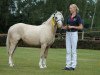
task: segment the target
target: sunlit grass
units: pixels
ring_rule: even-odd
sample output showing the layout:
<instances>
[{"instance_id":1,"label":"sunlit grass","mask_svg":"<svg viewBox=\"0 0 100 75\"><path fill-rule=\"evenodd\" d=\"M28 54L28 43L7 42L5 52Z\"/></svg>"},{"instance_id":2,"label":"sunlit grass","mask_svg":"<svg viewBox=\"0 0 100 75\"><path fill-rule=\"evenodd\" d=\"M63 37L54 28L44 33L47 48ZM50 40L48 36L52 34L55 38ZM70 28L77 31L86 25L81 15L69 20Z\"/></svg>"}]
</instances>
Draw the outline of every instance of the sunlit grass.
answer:
<instances>
[{"instance_id":1,"label":"sunlit grass","mask_svg":"<svg viewBox=\"0 0 100 75\"><path fill-rule=\"evenodd\" d=\"M13 68L9 67L8 62L8 57L7 52L5 47L0 47L0 75L99 75L100 73L100 51L98 50L87 50L83 49L85 50L79 49L78 52L78 64L76 69L74 70L76 71L66 71L62 70L65 66L65 57L66 53L65 49L49 49L48 57L47 60L47 64L48 68L46 69L40 69L38 65L39 60L39 56L40 50L39 48L20 48L20 47L15 51L14 58L14 62L15 66Z\"/></svg>"}]
</instances>

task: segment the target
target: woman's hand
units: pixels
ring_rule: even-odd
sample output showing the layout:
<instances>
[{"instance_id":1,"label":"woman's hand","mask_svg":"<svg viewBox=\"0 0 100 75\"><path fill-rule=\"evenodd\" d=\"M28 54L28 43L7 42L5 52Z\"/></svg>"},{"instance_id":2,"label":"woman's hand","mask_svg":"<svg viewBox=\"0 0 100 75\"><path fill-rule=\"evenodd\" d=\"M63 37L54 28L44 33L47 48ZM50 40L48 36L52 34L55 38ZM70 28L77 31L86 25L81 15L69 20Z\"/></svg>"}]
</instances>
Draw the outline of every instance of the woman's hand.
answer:
<instances>
[{"instance_id":1,"label":"woman's hand","mask_svg":"<svg viewBox=\"0 0 100 75\"><path fill-rule=\"evenodd\" d=\"M62 29L68 29L77 28L75 26L62 26Z\"/></svg>"},{"instance_id":2,"label":"woman's hand","mask_svg":"<svg viewBox=\"0 0 100 75\"><path fill-rule=\"evenodd\" d=\"M69 29L73 29L71 28L81 30L83 29L83 25L81 24L78 26L70 26L66 27Z\"/></svg>"},{"instance_id":3,"label":"woman's hand","mask_svg":"<svg viewBox=\"0 0 100 75\"><path fill-rule=\"evenodd\" d=\"M75 28L75 26L68 26L68 30L69 29Z\"/></svg>"},{"instance_id":4,"label":"woman's hand","mask_svg":"<svg viewBox=\"0 0 100 75\"><path fill-rule=\"evenodd\" d=\"M62 29L67 29L67 26L62 26Z\"/></svg>"}]
</instances>

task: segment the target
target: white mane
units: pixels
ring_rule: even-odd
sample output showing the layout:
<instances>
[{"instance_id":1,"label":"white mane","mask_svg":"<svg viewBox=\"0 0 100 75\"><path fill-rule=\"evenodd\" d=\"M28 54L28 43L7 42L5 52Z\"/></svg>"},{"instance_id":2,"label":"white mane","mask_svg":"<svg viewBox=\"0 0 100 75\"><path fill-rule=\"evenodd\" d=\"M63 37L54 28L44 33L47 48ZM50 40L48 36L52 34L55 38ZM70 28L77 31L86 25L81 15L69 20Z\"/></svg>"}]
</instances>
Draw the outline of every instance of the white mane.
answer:
<instances>
[{"instance_id":1,"label":"white mane","mask_svg":"<svg viewBox=\"0 0 100 75\"><path fill-rule=\"evenodd\" d=\"M54 14L52 14L48 20L42 23L42 24L49 23L54 16Z\"/></svg>"}]
</instances>

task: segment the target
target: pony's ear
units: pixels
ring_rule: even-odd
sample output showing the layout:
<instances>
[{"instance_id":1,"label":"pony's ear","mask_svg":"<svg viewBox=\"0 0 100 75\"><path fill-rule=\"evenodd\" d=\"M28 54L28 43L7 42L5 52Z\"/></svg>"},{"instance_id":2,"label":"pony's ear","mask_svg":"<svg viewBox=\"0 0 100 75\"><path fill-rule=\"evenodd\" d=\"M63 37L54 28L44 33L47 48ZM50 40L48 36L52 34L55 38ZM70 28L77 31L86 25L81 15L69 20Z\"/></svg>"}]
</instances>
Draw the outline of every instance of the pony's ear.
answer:
<instances>
[{"instance_id":1,"label":"pony's ear","mask_svg":"<svg viewBox=\"0 0 100 75\"><path fill-rule=\"evenodd\" d=\"M54 12L54 17L55 15L58 11L57 10Z\"/></svg>"},{"instance_id":2,"label":"pony's ear","mask_svg":"<svg viewBox=\"0 0 100 75\"><path fill-rule=\"evenodd\" d=\"M57 13L57 10L54 12Z\"/></svg>"}]
</instances>

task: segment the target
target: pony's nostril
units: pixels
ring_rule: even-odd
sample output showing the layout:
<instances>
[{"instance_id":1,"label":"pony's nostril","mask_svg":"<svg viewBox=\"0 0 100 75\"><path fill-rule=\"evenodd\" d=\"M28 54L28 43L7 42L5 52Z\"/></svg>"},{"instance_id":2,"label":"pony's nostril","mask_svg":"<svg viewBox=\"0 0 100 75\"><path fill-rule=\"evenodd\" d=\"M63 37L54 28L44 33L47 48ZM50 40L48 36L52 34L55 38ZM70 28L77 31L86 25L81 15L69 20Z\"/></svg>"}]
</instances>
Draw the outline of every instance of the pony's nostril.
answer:
<instances>
[{"instance_id":1,"label":"pony's nostril","mask_svg":"<svg viewBox=\"0 0 100 75\"><path fill-rule=\"evenodd\" d=\"M54 18L57 20L57 17Z\"/></svg>"}]
</instances>

